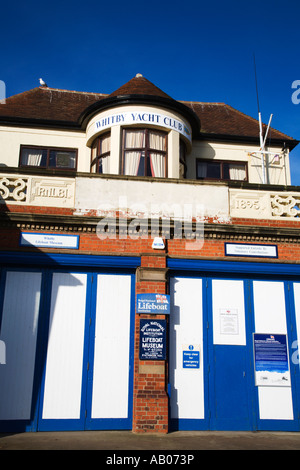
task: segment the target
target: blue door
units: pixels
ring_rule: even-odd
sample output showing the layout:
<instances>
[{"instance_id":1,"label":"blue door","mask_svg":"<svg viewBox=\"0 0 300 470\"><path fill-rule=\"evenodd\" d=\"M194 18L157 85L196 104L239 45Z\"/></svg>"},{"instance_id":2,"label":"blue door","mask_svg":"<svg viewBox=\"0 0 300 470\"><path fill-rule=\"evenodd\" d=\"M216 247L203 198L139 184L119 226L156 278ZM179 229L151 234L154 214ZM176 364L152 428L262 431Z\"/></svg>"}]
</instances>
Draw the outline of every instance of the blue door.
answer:
<instances>
[{"instance_id":1,"label":"blue door","mask_svg":"<svg viewBox=\"0 0 300 470\"><path fill-rule=\"evenodd\" d=\"M132 274L106 273L85 273L53 272L48 341L44 375L42 382L38 426L38 430L70 430L131 429L132 417L132 387L133 371L132 367L133 353L132 317L134 312L134 278ZM120 295L113 295L116 289Z\"/></svg>"},{"instance_id":2,"label":"blue door","mask_svg":"<svg viewBox=\"0 0 300 470\"><path fill-rule=\"evenodd\" d=\"M243 280L219 279L213 279L208 282L209 291L208 296L209 302L208 307L209 323L210 327L208 336L210 372L208 377L210 390L209 397L210 429L219 430L253 430L252 417L253 375L250 363L251 359L247 342L248 330L247 319L246 290Z\"/></svg>"},{"instance_id":3,"label":"blue door","mask_svg":"<svg viewBox=\"0 0 300 470\"><path fill-rule=\"evenodd\" d=\"M210 429L217 430L252 430L251 419L251 410L249 406L249 394L247 380L247 357L246 348L242 346L216 345L213 348L213 371L211 379L211 405L210 409L211 417Z\"/></svg>"},{"instance_id":4,"label":"blue door","mask_svg":"<svg viewBox=\"0 0 300 470\"><path fill-rule=\"evenodd\" d=\"M300 280L287 281L278 274L278 265L271 275L269 266L255 263L221 263L211 264L211 274L204 275L204 268L208 268L208 262L183 263L179 260L169 263L170 267L180 269L177 275L171 278L170 289L171 296L169 369L170 393L170 424L176 424L176 429L193 430L229 430L300 431L300 381L299 352L300 324ZM254 334L261 334L270 336L279 335L286 338L285 342L287 350L281 357L288 355L288 371L281 372L276 369L277 355L269 355L263 370L259 369L256 356L254 357ZM194 351L199 351L200 362L197 368L185 369L182 356L192 346ZM269 353L270 347L264 349L264 355ZM220 274L216 276L217 266Z\"/></svg>"},{"instance_id":5,"label":"blue door","mask_svg":"<svg viewBox=\"0 0 300 470\"><path fill-rule=\"evenodd\" d=\"M0 432L102 429L132 429L133 365L134 347L135 279L133 269L140 265L140 258L27 253L2 253L0 261L10 266L0 268L0 343L6 346L6 362L0 356Z\"/></svg>"}]
</instances>

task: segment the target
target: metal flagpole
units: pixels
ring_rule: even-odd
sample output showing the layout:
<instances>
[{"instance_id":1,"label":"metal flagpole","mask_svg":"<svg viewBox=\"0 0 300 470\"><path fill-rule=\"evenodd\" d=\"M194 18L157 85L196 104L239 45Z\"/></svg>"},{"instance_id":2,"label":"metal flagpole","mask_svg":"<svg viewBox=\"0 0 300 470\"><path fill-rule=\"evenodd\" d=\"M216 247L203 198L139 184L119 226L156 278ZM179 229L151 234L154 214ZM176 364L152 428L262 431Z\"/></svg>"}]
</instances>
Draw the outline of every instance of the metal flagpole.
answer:
<instances>
[{"instance_id":1,"label":"metal flagpole","mask_svg":"<svg viewBox=\"0 0 300 470\"><path fill-rule=\"evenodd\" d=\"M262 123L261 114L259 111L259 126L260 132L259 130L260 142L261 159L262 165L262 183L265 184L266 182L265 162L264 159L264 146L262 132Z\"/></svg>"},{"instance_id":2,"label":"metal flagpole","mask_svg":"<svg viewBox=\"0 0 300 470\"><path fill-rule=\"evenodd\" d=\"M258 87L257 80L256 65L255 58L255 54L253 54L254 64L255 77L256 89L257 101L259 120L259 126L260 148L261 157L262 173L262 181L264 185L266 182L266 175L265 154L265 145L270 126L272 120L273 114L270 115L269 121L266 133L264 138L263 139L262 125L262 121L259 102Z\"/></svg>"}]
</instances>

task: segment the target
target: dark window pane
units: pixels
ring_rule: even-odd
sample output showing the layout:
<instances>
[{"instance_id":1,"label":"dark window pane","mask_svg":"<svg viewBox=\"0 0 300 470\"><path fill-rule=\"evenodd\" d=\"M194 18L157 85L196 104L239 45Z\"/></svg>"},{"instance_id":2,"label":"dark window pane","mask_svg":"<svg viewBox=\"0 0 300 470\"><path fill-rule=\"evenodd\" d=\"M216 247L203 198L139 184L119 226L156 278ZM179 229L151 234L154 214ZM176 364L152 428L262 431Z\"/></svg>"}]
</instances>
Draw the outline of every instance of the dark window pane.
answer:
<instances>
[{"instance_id":1,"label":"dark window pane","mask_svg":"<svg viewBox=\"0 0 300 470\"><path fill-rule=\"evenodd\" d=\"M145 174L145 156L144 151L141 155L138 169L137 174L137 176L144 176Z\"/></svg>"},{"instance_id":2,"label":"dark window pane","mask_svg":"<svg viewBox=\"0 0 300 470\"><path fill-rule=\"evenodd\" d=\"M197 165L197 178L206 178L217 179L221 179L221 168L220 163L214 162L198 162Z\"/></svg>"},{"instance_id":3,"label":"dark window pane","mask_svg":"<svg viewBox=\"0 0 300 470\"><path fill-rule=\"evenodd\" d=\"M208 162L207 165L207 176L208 178L221 179L221 168L220 163L216 163Z\"/></svg>"},{"instance_id":4,"label":"dark window pane","mask_svg":"<svg viewBox=\"0 0 300 470\"><path fill-rule=\"evenodd\" d=\"M229 163L224 163L223 166L223 178L227 180L231 179L230 178L230 174L229 170L230 166Z\"/></svg>"},{"instance_id":5,"label":"dark window pane","mask_svg":"<svg viewBox=\"0 0 300 470\"><path fill-rule=\"evenodd\" d=\"M67 151L52 150L50 151L49 162L49 167L54 168L59 168L74 169L76 164L76 153Z\"/></svg>"}]
</instances>

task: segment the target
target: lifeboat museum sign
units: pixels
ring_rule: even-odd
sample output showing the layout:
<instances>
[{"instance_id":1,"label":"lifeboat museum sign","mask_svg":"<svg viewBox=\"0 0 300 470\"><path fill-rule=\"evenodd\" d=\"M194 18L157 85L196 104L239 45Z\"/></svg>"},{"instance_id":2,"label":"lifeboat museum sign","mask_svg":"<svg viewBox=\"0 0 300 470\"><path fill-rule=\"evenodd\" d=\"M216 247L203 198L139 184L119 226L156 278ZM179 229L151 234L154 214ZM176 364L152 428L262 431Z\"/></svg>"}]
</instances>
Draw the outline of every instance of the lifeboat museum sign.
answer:
<instances>
[{"instance_id":1,"label":"lifeboat museum sign","mask_svg":"<svg viewBox=\"0 0 300 470\"><path fill-rule=\"evenodd\" d=\"M155 125L176 131L183 135L191 142L192 136L191 130L189 126L186 122L173 118L167 115L157 113L153 113L148 111L138 110L140 111L132 112L116 113L104 117L95 122L95 132L98 132L116 125L150 124Z\"/></svg>"},{"instance_id":2,"label":"lifeboat museum sign","mask_svg":"<svg viewBox=\"0 0 300 470\"><path fill-rule=\"evenodd\" d=\"M139 360L166 360L166 320L150 320L140 319L140 339Z\"/></svg>"}]
</instances>

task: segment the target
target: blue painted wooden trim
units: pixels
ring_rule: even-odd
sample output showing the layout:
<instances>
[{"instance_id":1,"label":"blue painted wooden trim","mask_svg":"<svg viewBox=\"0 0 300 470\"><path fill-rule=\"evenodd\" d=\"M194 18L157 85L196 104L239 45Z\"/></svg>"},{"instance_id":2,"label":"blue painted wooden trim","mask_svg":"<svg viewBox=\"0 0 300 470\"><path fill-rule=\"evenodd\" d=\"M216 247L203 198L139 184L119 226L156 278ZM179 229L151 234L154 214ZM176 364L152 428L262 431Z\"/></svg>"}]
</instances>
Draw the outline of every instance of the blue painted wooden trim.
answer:
<instances>
[{"instance_id":1,"label":"blue painted wooden trim","mask_svg":"<svg viewBox=\"0 0 300 470\"><path fill-rule=\"evenodd\" d=\"M132 419L130 416L129 418L117 419L119 418L114 418L96 419L90 420L85 429L86 430L131 430L132 428Z\"/></svg>"},{"instance_id":2,"label":"blue painted wooden trim","mask_svg":"<svg viewBox=\"0 0 300 470\"><path fill-rule=\"evenodd\" d=\"M52 267L59 266L57 267L67 266L88 267L93 268L104 267L137 268L141 264L140 257L126 256L109 256L93 255L71 254L65 254L47 253L41 252L37 253L33 252L18 252L0 251L0 264L19 265L40 265Z\"/></svg>"},{"instance_id":3,"label":"blue painted wooden trim","mask_svg":"<svg viewBox=\"0 0 300 470\"><path fill-rule=\"evenodd\" d=\"M45 420L41 420L38 427L38 431L81 431L83 428L83 424L81 419L49 419Z\"/></svg>"},{"instance_id":4,"label":"blue painted wooden trim","mask_svg":"<svg viewBox=\"0 0 300 470\"><path fill-rule=\"evenodd\" d=\"M294 420L279 420L273 419L275 420L268 419L262 420L264 419L260 419L258 425L258 431L277 431L281 432L285 431L285 432L289 431L292 432L299 431L298 419L294 416Z\"/></svg>"},{"instance_id":5,"label":"blue painted wooden trim","mask_svg":"<svg viewBox=\"0 0 300 470\"><path fill-rule=\"evenodd\" d=\"M104 430L131 430L132 426L132 420L128 418L122 419L116 419L112 418L110 419L94 419L84 428L83 420L78 419L50 419L42 421L39 427L39 431L63 431Z\"/></svg>"},{"instance_id":6,"label":"blue painted wooden trim","mask_svg":"<svg viewBox=\"0 0 300 470\"><path fill-rule=\"evenodd\" d=\"M167 259L167 267L174 270L193 271L219 273L242 274L250 274L275 275L300 276L300 264L267 263L261 262L249 262L227 261L204 260L180 259L170 258L172 259Z\"/></svg>"}]
</instances>

